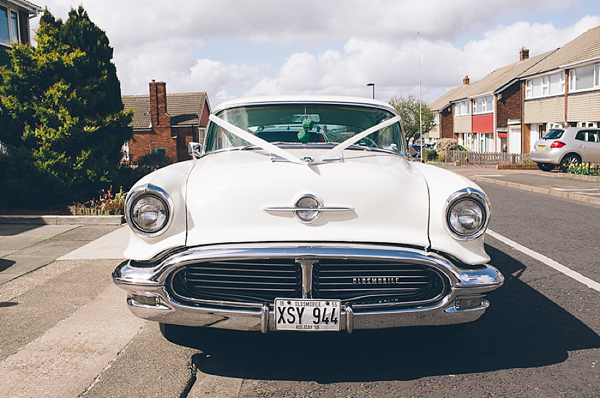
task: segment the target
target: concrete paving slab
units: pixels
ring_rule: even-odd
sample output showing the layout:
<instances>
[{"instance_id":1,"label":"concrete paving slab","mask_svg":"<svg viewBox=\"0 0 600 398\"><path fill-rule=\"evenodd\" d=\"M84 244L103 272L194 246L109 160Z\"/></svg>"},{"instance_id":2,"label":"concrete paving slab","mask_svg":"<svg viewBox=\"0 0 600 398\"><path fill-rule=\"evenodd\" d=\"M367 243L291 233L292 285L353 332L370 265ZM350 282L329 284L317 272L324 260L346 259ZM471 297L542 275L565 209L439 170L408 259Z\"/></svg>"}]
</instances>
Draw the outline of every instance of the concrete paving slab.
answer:
<instances>
[{"instance_id":1,"label":"concrete paving slab","mask_svg":"<svg viewBox=\"0 0 600 398\"><path fill-rule=\"evenodd\" d=\"M0 284L1 284L42 267L88 243L121 227L117 225L45 225L37 226L12 224L8 225L0 224L0 228L5 235L0 235L0 249L2 253L0 265ZM115 256L101 258L122 258L122 249L119 257ZM106 253L112 253L108 249Z\"/></svg>"},{"instance_id":2,"label":"concrete paving slab","mask_svg":"<svg viewBox=\"0 0 600 398\"><path fill-rule=\"evenodd\" d=\"M114 359L142 328L145 321L131 315L126 306L123 291L112 284L91 303L79 309L70 317L60 322L43 335L0 363L0 397L39 397L43 396L60 397L79 397L93 383L97 376L112 363Z\"/></svg>"},{"instance_id":3,"label":"concrete paving slab","mask_svg":"<svg viewBox=\"0 0 600 398\"><path fill-rule=\"evenodd\" d=\"M123 226L110 233L58 258L58 260L94 259L124 259L123 253L128 244L130 231L129 226Z\"/></svg>"}]
</instances>

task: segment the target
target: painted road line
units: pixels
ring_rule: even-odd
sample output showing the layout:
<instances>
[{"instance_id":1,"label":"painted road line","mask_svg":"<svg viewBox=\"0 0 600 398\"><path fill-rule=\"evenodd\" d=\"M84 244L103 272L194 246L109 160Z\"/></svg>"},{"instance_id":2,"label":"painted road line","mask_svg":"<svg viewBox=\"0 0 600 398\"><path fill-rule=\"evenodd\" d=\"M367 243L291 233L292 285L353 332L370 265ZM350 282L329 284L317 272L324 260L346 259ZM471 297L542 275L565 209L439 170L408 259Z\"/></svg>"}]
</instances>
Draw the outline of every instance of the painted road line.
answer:
<instances>
[{"instance_id":1,"label":"painted road line","mask_svg":"<svg viewBox=\"0 0 600 398\"><path fill-rule=\"evenodd\" d=\"M600 292L600 283L594 281L547 257L523 246L518 243L488 229L486 233L492 237L525 254L576 280L577 281L584 284L590 288Z\"/></svg>"},{"instance_id":2,"label":"painted road line","mask_svg":"<svg viewBox=\"0 0 600 398\"><path fill-rule=\"evenodd\" d=\"M0 363L0 397L79 397L94 381L99 374L111 364L122 350L141 329L146 321L133 316L127 311L123 291L111 283L94 301L78 310L70 317L65 319L49 330L43 335Z\"/></svg>"}]
</instances>

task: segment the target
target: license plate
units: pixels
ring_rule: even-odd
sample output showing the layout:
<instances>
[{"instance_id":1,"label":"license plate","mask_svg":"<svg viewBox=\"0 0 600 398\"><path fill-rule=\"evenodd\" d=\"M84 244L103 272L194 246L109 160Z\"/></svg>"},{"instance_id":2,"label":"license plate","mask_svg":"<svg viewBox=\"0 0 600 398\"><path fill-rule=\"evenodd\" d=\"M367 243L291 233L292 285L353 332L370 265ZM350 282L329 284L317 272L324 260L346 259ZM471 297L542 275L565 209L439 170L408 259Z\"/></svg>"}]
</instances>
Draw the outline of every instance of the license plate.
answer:
<instances>
[{"instance_id":1,"label":"license plate","mask_svg":"<svg viewBox=\"0 0 600 398\"><path fill-rule=\"evenodd\" d=\"M340 300L295 299L279 298L275 300L275 330L282 330L307 331L340 331L340 324L341 304Z\"/></svg>"},{"instance_id":2,"label":"license plate","mask_svg":"<svg viewBox=\"0 0 600 398\"><path fill-rule=\"evenodd\" d=\"M546 145L538 145L538 150L546 150Z\"/></svg>"}]
</instances>

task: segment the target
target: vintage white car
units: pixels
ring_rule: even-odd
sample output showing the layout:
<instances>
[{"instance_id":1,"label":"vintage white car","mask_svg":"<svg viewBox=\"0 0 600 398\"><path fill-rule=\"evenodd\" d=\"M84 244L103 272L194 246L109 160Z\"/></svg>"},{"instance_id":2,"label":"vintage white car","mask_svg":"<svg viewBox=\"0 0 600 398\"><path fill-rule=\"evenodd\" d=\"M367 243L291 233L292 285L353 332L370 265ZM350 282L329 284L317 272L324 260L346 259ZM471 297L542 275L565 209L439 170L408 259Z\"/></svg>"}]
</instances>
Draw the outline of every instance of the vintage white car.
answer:
<instances>
[{"instance_id":1,"label":"vintage white car","mask_svg":"<svg viewBox=\"0 0 600 398\"><path fill-rule=\"evenodd\" d=\"M159 322L164 336L171 339L185 327L206 327L253 331L343 331L423 325L460 325L478 319L490 305L484 295L504 284L502 274L488 263L490 259L484 250L483 237L491 214L486 194L473 182L441 168L409 160L401 119L395 109L384 102L344 97L279 97L236 100L219 105L211 116L204 145L190 144L194 159L168 166L142 178L127 196L126 217L132 232L124 261L113 273L114 282L127 291L127 302L132 312L142 318Z\"/></svg>"}]
</instances>

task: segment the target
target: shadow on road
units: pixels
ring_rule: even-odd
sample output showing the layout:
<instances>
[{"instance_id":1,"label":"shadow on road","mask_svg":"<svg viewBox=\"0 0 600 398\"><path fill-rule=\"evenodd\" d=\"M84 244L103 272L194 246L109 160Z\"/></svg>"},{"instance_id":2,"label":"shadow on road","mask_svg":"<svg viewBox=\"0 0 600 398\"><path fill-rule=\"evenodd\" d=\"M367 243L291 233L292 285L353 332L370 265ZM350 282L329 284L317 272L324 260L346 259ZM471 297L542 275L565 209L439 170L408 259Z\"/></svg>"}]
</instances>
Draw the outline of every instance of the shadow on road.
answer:
<instances>
[{"instance_id":1,"label":"shadow on road","mask_svg":"<svg viewBox=\"0 0 600 398\"><path fill-rule=\"evenodd\" d=\"M11 266L15 264L15 261L4 259L0 259L0 272L4 271L10 268Z\"/></svg>"},{"instance_id":2,"label":"shadow on road","mask_svg":"<svg viewBox=\"0 0 600 398\"><path fill-rule=\"evenodd\" d=\"M44 226L46 224L0 224L0 236L11 236L18 235L25 232L39 228Z\"/></svg>"},{"instance_id":3,"label":"shadow on road","mask_svg":"<svg viewBox=\"0 0 600 398\"><path fill-rule=\"evenodd\" d=\"M600 347L600 336L568 312L535 290L519 280L518 276L525 266L506 254L488 245L486 249L492 257L492 263L501 269L506 278L505 286L489 295L492 306L479 321L466 325L463 331L453 336L446 335L442 328L414 328L368 331L357 331L350 335L343 333L270 333L266 334L208 330L200 330L189 335L190 341L188 346L203 351L194 358L201 371L208 374L247 379L313 381L321 383L396 380L413 380L431 376L474 373L516 368L539 367L566 361L569 351Z\"/></svg>"}]
</instances>

